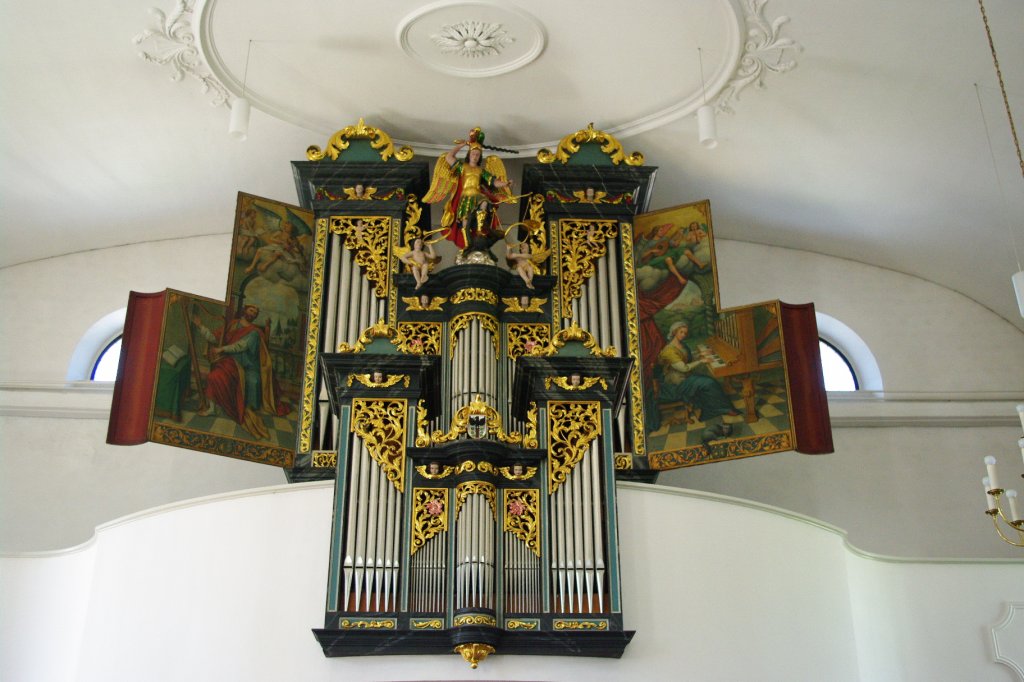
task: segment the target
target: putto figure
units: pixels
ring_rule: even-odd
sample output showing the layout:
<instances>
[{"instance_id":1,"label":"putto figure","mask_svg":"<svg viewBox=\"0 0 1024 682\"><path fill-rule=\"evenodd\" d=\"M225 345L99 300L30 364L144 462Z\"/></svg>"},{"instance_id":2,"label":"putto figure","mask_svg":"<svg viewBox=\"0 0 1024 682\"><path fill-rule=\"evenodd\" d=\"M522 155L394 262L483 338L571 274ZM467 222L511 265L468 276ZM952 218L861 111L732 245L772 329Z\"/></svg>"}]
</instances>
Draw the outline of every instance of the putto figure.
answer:
<instances>
[{"instance_id":1,"label":"putto figure","mask_svg":"<svg viewBox=\"0 0 1024 682\"><path fill-rule=\"evenodd\" d=\"M424 250L424 239L416 238L413 242L411 249L400 254L399 258L412 271L416 284L416 289L420 289L429 277L429 273L440 259L434 251L432 244L427 244Z\"/></svg>"},{"instance_id":2,"label":"putto figure","mask_svg":"<svg viewBox=\"0 0 1024 682\"><path fill-rule=\"evenodd\" d=\"M508 178L501 159L493 155L483 158L484 132L478 127L471 130L466 140L457 140L454 148L439 158L435 166L432 183L424 199L425 203L437 203L448 199L440 223L445 238L452 242L461 250L486 250L504 235L496 211L496 204L515 201L510 190L512 183ZM456 154L465 147L469 148L463 160L458 160Z\"/></svg>"}]
</instances>

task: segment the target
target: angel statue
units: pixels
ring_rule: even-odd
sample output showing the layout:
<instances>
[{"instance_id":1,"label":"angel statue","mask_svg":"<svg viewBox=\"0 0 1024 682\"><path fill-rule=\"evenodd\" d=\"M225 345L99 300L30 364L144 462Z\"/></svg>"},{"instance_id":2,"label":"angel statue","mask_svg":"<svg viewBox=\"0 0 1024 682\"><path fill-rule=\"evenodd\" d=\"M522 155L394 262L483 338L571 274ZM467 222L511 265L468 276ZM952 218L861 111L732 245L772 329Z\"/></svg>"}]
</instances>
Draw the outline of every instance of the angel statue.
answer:
<instances>
[{"instance_id":1,"label":"angel statue","mask_svg":"<svg viewBox=\"0 0 1024 682\"><path fill-rule=\"evenodd\" d=\"M551 253L547 250L533 252L527 242L516 244L506 243L506 259L508 264L520 277L527 288L534 289L533 278L536 272L536 265L542 264Z\"/></svg>"},{"instance_id":2,"label":"angel statue","mask_svg":"<svg viewBox=\"0 0 1024 682\"><path fill-rule=\"evenodd\" d=\"M482 160L485 133L477 126L471 130L466 140L457 140L454 148L438 159L435 166L431 186L422 201L433 204L448 199L440 222L444 237L455 244L460 250L486 250L504 234L496 211L496 204L514 202L510 189L512 184L499 157L491 155ZM468 145L468 152L463 160L458 160L455 154Z\"/></svg>"}]
</instances>

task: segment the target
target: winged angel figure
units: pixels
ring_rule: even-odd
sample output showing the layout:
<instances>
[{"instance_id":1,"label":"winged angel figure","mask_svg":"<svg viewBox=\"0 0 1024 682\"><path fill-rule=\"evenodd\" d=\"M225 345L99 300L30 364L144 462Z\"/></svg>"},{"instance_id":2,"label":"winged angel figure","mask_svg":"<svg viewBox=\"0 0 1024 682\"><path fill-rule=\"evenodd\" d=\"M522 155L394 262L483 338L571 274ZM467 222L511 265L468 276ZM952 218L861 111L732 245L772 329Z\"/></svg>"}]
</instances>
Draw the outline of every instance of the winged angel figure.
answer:
<instances>
[{"instance_id":1,"label":"winged angel figure","mask_svg":"<svg viewBox=\"0 0 1024 682\"><path fill-rule=\"evenodd\" d=\"M461 250L485 250L504 235L496 210L496 204L513 202L515 198L511 193L512 182L508 179L504 165L499 157L491 155L483 159L484 132L478 127L471 130L466 140L457 140L454 148L439 158L435 166L431 185L424 199L425 203L437 203L447 199L441 222L440 232ZM456 156L466 146L468 150L463 160L458 160Z\"/></svg>"}]
</instances>

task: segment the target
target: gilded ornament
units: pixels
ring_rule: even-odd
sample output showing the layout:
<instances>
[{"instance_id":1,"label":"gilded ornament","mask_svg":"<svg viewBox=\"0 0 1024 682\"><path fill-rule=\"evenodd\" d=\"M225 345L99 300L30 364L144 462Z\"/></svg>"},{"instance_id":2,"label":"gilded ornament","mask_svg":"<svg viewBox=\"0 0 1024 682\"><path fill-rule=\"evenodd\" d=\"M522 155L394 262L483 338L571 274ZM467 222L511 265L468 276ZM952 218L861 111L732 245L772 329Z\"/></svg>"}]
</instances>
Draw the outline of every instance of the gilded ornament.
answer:
<instances>
[{"instance_id":1,"label":"gilded ornament","mask_svg":"<svg viewBox=\"0 0 1024 682\"><path fill-rule=\"evenodd\" d=\"M352 403L352 421L351 430L362 438L369 453L396 488L401 493L404 489L406 418L407 400L399 398L353 398Z\"/></svg>"},{"instance_id":2,"label":"gilded ornament","mask_svg":"<svg viewBox=\"0 0 1024 682\"><path fill-rule=\"evenodd\" d=\"M363 330L355 344L351 345L344 343L338 344L337 353L362 353L374 339L382 338L387 339L399 350L403 350L408 343L408 339L397 329L388 325L382 319L373 325Z\"/></svg>"},{"instance_id":3,"label":"gilded ornament","mask_svg":"<svg viewBox=\"0 0 1024 682\"><path fill-rule=\"evenodd\" d=\"M453 626L457 627L470 625L491 626L496 626L496 619L492 616L480 614L466 614L464 615L456 616L453 621Z\"/></svg>"},{"instance_id":4,"label":"gilded ornament","mask_svg":"<svg viewBox=\"0 0 1024 682\"><path fill-rule=\"evenodd\" d=\"M498 337L498 322L496 318L490 314L479 312L468 312L457 315L451 320L449 328L450 340L450 352L453 356L454 354L458 339L458 333L468 327L472 321L478 322L482 328L491 333L491 339L494 349L496 358L500 357L500 353Z\"/></svg>"},{"instance_id":5,"label":"gilded ornament","mask_svg":"<svg viewBox=\"0 0 1024 682\"><path fill-rule=\"evenodd\" d=\"M424 296L422 297L402 297L402 301L406 304L407 310L412 311L441 311L444 303L448 300L443 297L430 297ZM427 298L428 302L423 302L420 298Z\"/></svg>"},{"instance_id":6,"label":"gilded ornament","mask_svg":"<svg viewBox=\"0 0 1024 682\"><path fill-rule=\"evenodd\" d=\"M483 461L475 462L471 460L468 460L463 462L456 468L456 474L469 473L476 471L487 474L496 475L497 470L489 461Z\"/></svg>"},{"instance_id":7,"label":"gilded ornament","mask_svg":"<svg viewBox=\"0 0 1024 682\"><path fill-rule=\"evenodd\" d=\"M631 455L627 453L620 453L615 455L614 462L614 468L618 471L628 471L633 469L633 459Z\"/></svg>"},{"instance_id":8,"label":"gilded ornament","mask_svg":"<svg viewBox=\"0 0 1024 682\"><path fill-rule=\"evenodd\" d=\"M423 238L422 230L419 225L419 221L422 216L422 208L414 194L407 197L405 226L403 232L403 243L410 244L417 238Z\"/></svg>"},{"instance_id":9,"label":"gilded ornament","mask_svg":"<svg viewBox=\"0 0 1024 682\"><path fill-rule=\"evenodd\" d=\"M522 467L522 470L518 473L511 467L501 467L497 470L503 477L509 480L518 481L528 480L534 477L537 471L537 467Z\"/></svg>"},{"instance_id":10,"label":"gilded ornament","mask_svg":"<svg viewBox=\"0 0 1024 682\"><path fill-rule=\"evenodd\" d=\"M554 630L590 630L603 631L607 630L609 626L608 621L604 620L566 620L556 619L553 623Z\"/></svg>"},{"instance_id":11,"label":"gilded ornament","mask_svg":"<svg viewBox=\"0 0 1024 682\"><path fill-rule=\"evenodd\" d=\"M536 403L531 401L527 414L526 427L522 442L522 448L535 449L539 447L538 440L538 408Z\"/></svg>"},{"instance_id":12,"label":"gilded ornament","mask_svg":"<svg viewBox=\"0 0 1024 682\"><path fill-rule=\"evenodd\" d=\"M468 643L458 645L454 647L454 652L459 653L470 666L472 669L476 669L479 663L483 661L489 655L495 652L494 647L490 645L481 643Z\"/></svg>"},{"instance_id":13,"label":"gilded ornament","mask_svg":"<svg viewBox=\"0 0 1024 682\"><path fill-rule=\"evenodd\" d=\"M525 630L537 630L539 627L539 621L533 620L511 619L505 620L505 629L510 631Z\"/></svg>"},{"instance_id":14,"label":"gilded ornament","mask_svg":"<svg viewBox=\"0 0 1024 682\"><path fill-rule=\"evenodd\" d=\"M543 323L507 323L506 328L506 349L510 358L515 359L521 356L531 354L534 349L548 346L551 337L549 324Z\"/></svg>"},{"instance_id":15,"label":"gilded ornament","mask_svg":"<svg viewBox=\"0 0 1024 682\"><path fill-rule=\"evenodd\" d=\"M428 418L428 409L427 411L425 400L421 399L417 402L416 422L417 432L414 446L420 448L429 447L431 443L429 431Z\"/></svg>"},{"instance_id":16,"label":"gilded ornament","mask_svg":"<svg viewBox=\"0 0 1024 682\"><path fill-rule=\"evenodd\" d=\"M442 326L440 322L417 321L415 322L398 322L398 330L406 340L401 348L403 352L420 355L437 355L441 354Z\"/></svg>"},{"instance_id":17,"label":"gilded ornament","mask_svg":"<svg viewBox=\"0 0 1024 682\"><path fill-rule=\"evenodd\" d=\"M311 161L320 161L327 157L337 160L341 152L348 148L352 139L363 139L370 140L370 146L378 152L382 161L387 161L392 155L399 161L407 161L413 158L414 152L410 147L403 146L396 152L390 136L382 130L366 125L361 117L356 125L346 127L338 131L329 139L327 149L322 151L318 146L314 145L307 148L307 159Z\"/></svg>"},{"instance_id":18,"label":"gilded ornament","mask_svg":"<svg viewBox=\"0 0 1024 682\"><path fill-rule=\"evenodd\" d=\"M598 377L582 377L578 375L574 375L569 377L563 376L552 376L544 378L545 389L550 389L552 384L569 391L579 391L588 389L599 383L604 390L608 390L608 385L604 378Z\"/></svg>"},{"instance_id":19,"label":"gilded ornament","mask_svg":"<svg viewBox=\"0 0 1024 682\"><path fill-rule=\"evenodd\" d=\"M537 356L547 356L555 354L569 342L581 342L586 349L590 350L592 355L600 357L618 357L617 349L612 345L601 349L593 335L580 327L573 321L569 326L559 331L546 346L534 346L526 355Z\"/></svg>"},{"instance_id":20,"label":"gilded ornament","mask_svg":"<svg viewBox=\"0 0 1024 682\"><path fill-rule=\"evenodd\" d=\"M523 313L543 313L542 307L547 299L543 298L529 297L528 302L525 306L521 303L520 297L502 297L501 302L505 305L504 312Z\"/></svg>"},{"instance_id":21,"label":"gilded ornament","mask_svg":"<svg viewBox=\"0 0 1024 682\"><path fill-rule=\"evenodd\" d=\"M449 490L445 488L413 488L410 552L410 556L414 555L428 541L440 533L448 530L448 510Z\"/></svg>"},{"instance_id":22,"label":"gilded ornament","mask_svg":"<svg viewBox=\"0 0 1024 682\"><path fill-rule=\"evenodd\" d=\"M526 243L530 245L530 250L534 253L542 253L548 250L548 234L544 227L544 197L539 194L532 194L526 209L527 218L524 222L529 232L526 236ZM547 273L543 263L537 263L535 267L539 276Z\"/></svg>"},{"instance_id":23,"label":"gilded ornament","mask_svg":"<svg viewBox=\"0 0 1024 682\"><path fill-rule=\"evenodd\" d=\"M485 481L466 481L456 485L456 508L454 518L457 520L467 497L472 494L479 494L484 496L487 500L491 508L493 518L497 521L498 515L496 505L496 489L494 485Z\"/></svg>"},{"instance_id":24,"label":"gilded ornament","mask_svg":"<svg viewBox=\"0 0 1024 682\"><path fill-rule=\"evenodd\" d=\"M311 453L311 466L314 468L336 468L337 464L337 452L333 451L316 450Z\"/></svg>"},{"instance_id":25,"label":"gilded ornament","mask_svg":"<svg viewBox=\"0 0 1024 682\"><path fill-rule=\"evenodd\" d=\"M419 465L414 468L423 477L432 480L440 480L446 478L454 473L455 471L454 467L447 465L438 468L435 472L431 472L429 467L426 465Z\"/></svg>"},{"instance_id":26,"label":"gilded ornament","mask_svg":"<svg viewBox=\"0 0 1024 682\"><path fill-rule=\"evenodd\" d=\"M504 499L504 530L511 533L526 545L536 556L540 557L539 529L540 525L540 510L539 491L535 489L506 489Z\"/></svg>"},{"instance_id":27,"label":"gilded ornament","mask_svg":"<svg viewBox=\"0 0 1024 682\"><path fill-rule=\"evenodd\" d=\"M782 431L750 437L738 438L709 446L696 445L669 452L654 452L649 455L650 468L654 470L665 470L730 459L740 458L789 450L793 448L793 439L790 431Z\"/></svg>"},{"instance_id":28,"label":"gilded ornament","mask_svg":"<svg viewBox=\"0 0 1024 682\"><path fill-rule=\"evenodd\" d=\"M354 261L362 270L367 280L373 285L375 294L382 299L387 297L389 280L388 276L392 241L391 236L392 220L387 216L335 216L330 218L330 228L333 233L344 236L343 244L345 248L354 252Z\"/></svg>"},{"instance_id":29,"label":"gilded ornament","mask_svg":"<svg viewBox=\"0 0 1024 682\"><path fill-rule=\"evenodd\" d=\"M505 432L502 427L502 420L497 410L484 402L481 396L477 395L471 403L459 409L454 416L448 432L434 431L431 437L431 442L436 445L451 441L467 431L471 416L484 416L487 433L493 433L502 442L510 444L520 444L524 438L517 432Z\"/></svg>"},{"instance_id":30,"label":"gilded ornament","mask_svg":"<svg viewBox=\"0 0 1024 682\"><path fill-rule=\"evenodd\" d=\"M441 619L411 619L410 624L414 630L434 629L438 630L443 629L443 623Z\"/></svg>"},{"instance_id":31,"label":"gilded ornament","mask_svg":"<svg viewBox=\"0 0 1024 682\"><path fill-rule=\"evenodd\" d=\"M549 493L554 494L576 465L582 460L589 449L591 442L601 433L600 404L595 401L549 401L548 406L548 452Z\"/></svg>"},{"instance_id":32,"label":"gilded ornament","mask_svg":"<svg viewBox=\"0 0 1024 682\"><path fill-rule=\"evenodd\" d=\"M565 137L561 140L555 153L543 148L537 154L537 160L548 165L556 160L564 164L568 163L571 157L580 151L580 145L590 143L597 143L601 145L601 151L610 157L613 164L617 165L624 161L629 166L639 166L644 164L644 157L642 153L633 151L627 158L619 141L611 135L596 129L591 121L586 129L582 129Z\"/></svg>"},{"instance_id":33,"label":"gilded ornament","mask_svg":"<svg viewBox=\"0 0 1024 682\"><path fill-rule=\"evenodd\" d=\"M478 288L467 288L457 291L451 300L453 304L459 304L472 301L477 301L486 303L492 305L497 305L498 298L496 294L488 289Z\"/></svg>"},{"instance_id":34,"label":"gilded ornament","mask_svg":"<svg viewBox=\"0 0 1024 682\"><path fill-rule=\"evenodd\" d=\"M396 629L396 620L392 619L364 620L342 619L337 626L341 629Z\"/></svg>"},{"instance_id":35,"label":"gilded ornament","mask_svg":"<svg viewBox=\"0 0 1024 682\"><path fill-rule=\"evenodd\" d=\"M561 219L558 227L559 255L558 264L563 317L571 317L570 303L581 296L583 284L595 274L595 262L607 254L607 240L618 236L618 223L613 220L585 220Z\"/></svg>"},{"instance_id":36,"label":"gilded ornament","mask_svg":"<svg viewBox=\"0 0 1024 682\"><path fill-rule=\"evenodd\" d=\"M633 436L632 441L634 454L644 456L646 451L645 440L643 391L641 384L640 371L641 364L636 291L632 234L632 226L628 223L621 223L620 238L625 296L629 357L633 360L630 376L630 394Z\"/></svg>"},{"instance_id":37,"label":"gilded ornament","mask_svg":"<svg viewBox=\"0 0 1024 682\"><path fill-rule=\"evenodd\" d=\"M313 260L310 284L310 303L306 337L307 341L303 369L303 378L301 420L299 427L299 453L311 452L315 395L317 388L317 360L319 348L321 307L326 256L326 247L329 227L327 219L321 218L316 221L316 232L313 250Z\"/></svg>"},{"instance_id":38,"label":"gilded ornament","mask_svg":"<svg viewBox=\"0 0 1024 682\"><path fill-rule=\"evenodd\" d=\"M384 388L393 386L400 382L404 382L404 387L408 388L410 385L410 375L388 375L379 379L375 379L373 374L349 374L347 382L347 386L351 387L355 381L368 388Z\"/></svg>"}]
</instances>

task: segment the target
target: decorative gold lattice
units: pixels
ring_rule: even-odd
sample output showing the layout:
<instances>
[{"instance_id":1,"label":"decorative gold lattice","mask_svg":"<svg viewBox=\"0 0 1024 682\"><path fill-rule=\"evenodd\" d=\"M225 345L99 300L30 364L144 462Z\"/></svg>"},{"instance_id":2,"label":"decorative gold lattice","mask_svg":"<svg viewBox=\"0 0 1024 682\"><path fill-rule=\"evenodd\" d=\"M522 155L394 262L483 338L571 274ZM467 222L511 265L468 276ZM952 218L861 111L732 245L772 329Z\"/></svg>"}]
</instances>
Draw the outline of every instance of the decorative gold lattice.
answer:
<instances>
[{"instance_id":1,"label":"decorative gold lattice","mask_svg":"<svg viewBox=\"0 0 1024 682\"><path fill-rule=\"evenodd\" d=\"M615 357L619 354L614 346L609 346L603 349L598 345L594 336L574 323L559 331L548 344L535 346L525 355L540 356L547 356L555 354L569 342L579 342L595 356L602 357Z\"/></svg>"},{"instance_id":2,"label":"decorative gold lattice","mask_svg":"<svg viewBox=\"0 0 1024 682\"><path fill-rule=\"evenodd\" d=\"M451 320L449 328L450 340L450 352L454 355L458 339L458 333L467 328L471 322L475 321L479 323L483 329L491 332L491 338L495 353L495 358L500 357L498 334L498 323L496 318L486 313L478 312L467 312L456 316Z\"/></svg>"},{"instance_id":3,"label":"decorative gold lattice","mask_svg":"<svg viewBox=\"0 0 1024 682\"><path fill-rule=\"evenodd\" d=\"M510 532L523 542L535 555L540 556L539 533L540 520L539 505L539 491L535 489L506 489L504 497L504 530Z\"/></svg>"},{"instance_id":4,"label":"decorative gold lattice","mask_svg":"<svg viewBox=\"0 0 1024 682\"><path fill-rule=\"evenodd\" d=\"M524 355L529 355L535 348L544 348L549 344L551 339L550 326L545 323L507 323L506 328L506 346L509 357L515 359Z\"/></svg>"},{"instance_id":5,"label":"decorative gold lattice","mask_svg":"<svg viewBox=\"0 0 1024 682\"><path fill-rule=\"evenodd\" d=\"M400 398L384 398L378 399L352 398L352 431L362 438L369 453L399 492L404 492L406 418L407 400Z\"/></svg>"},{"instance_id":6,"label":"decorative gold lattice","mask_svg":"<svg viewBox=\"0 0 1024 682\"><path fill-rule=\"evenodd\" d=\"M448 530L448 510L449 490L445 488L414 488L412 500L412 535L410 545L410 555L414 555L428 541L439 533Z\"/></svg>"},{"instance_id":7,"label":"decorative gold lattice","mask_svg":"<svg viewBox=\"0 0 1024 682\"><path fill-rule=\"evenodd\" d=\"M388 275L390 259L392 222L389 216L335 216L330 218L330 228L333 233L344 237L344 248L354 252L354 262L360 266L365 276L372 285L377 296L385 299L388 292Z\"/></svg>"},{"instance_id":8,"label":"decorative gold lattice","mask_svg":"<svg viewBox=\"0 0 1024 682\"><path fill-rule=\"evenodd\" d=\"M592 441L601 433L600 406L597 401L550 401L548 405L549 494L554 494L576 465L581 461L588 450Z\"/></svg>"},{"instance_id":9,"label":"decorative gold lattice","mask_svg":"<svg viewBox=\"0 0 1024 682\"><path fill-rule=\"evenodd\" d=\"M596 261L607 254L607 240L618 236L618 223L614 220L587 220L561 219L558 226L559 258L558 262L561 297L562 316L567 318L572 316L570 303L581 296L583 283L594 275Z\"/></svg>"},{"instance_id":10,"label":"decorative gold lattice","mask_svg":"<svg viewBox=\"0 0 1024 682\"><path fill-rule=\"evenodd\" d=\"M441 354L442 326L441 322L399 322L398 327L399 332L404 336L406 340L402 348L404 352L421 355L437 355Z\"/></svg>"},{"instance_id":11,"label":"decorative gold lattice","mask_svg":"<svg viewBox=\"0 0 1024 682\"><path fill-rule=\"evenodd\" d=\"M479 494L484 496L487 500L490 506L492 512L492 516L496 521L498 517L496 505L496 489L494 485L485 481L468 481L457 484L456 488L456 500L455 519L457 520L464 504L469 495L474 494Z\"/></svg>"}]
</instances>

